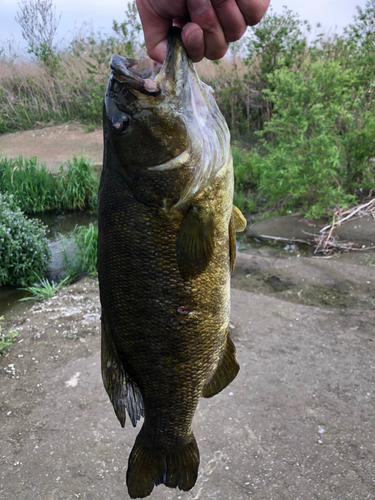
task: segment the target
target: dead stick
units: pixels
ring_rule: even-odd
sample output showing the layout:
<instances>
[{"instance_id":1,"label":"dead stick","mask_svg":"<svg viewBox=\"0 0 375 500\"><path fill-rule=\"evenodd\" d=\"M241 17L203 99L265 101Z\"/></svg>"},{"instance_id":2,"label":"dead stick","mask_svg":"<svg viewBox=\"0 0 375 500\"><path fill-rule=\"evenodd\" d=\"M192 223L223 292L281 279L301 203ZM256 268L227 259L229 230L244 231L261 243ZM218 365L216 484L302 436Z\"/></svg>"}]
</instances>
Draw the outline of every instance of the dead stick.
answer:
<instances>
[{"instance_id":1,"label":"dead stick","mask_svg":"<svg viewBox=\"0 0 375 500\"><path fill-rule=\"evenodd\" d=\"M356 213L362 209L365 208L375 202L375 199L374 199L369 202L356 208L351 214L344 218L337 221L335 224L340 224L346 220L347 220L353 216ZM321 233L330 228L331 226L332 225L328 225L326 226L320 230L320 234Z\"/></svg>"},{"instance_id":2,"label":"dead stick","mask_svg":"<svg viewBox=\"0 0 375 500\"><path fill-rule=\"evenodd\" d=\"M252 236L250 236L254 238L271 239L269 240L283 241L293 243L298 242L296 243L301 243L309 245L311 244L309 241L305 240L295 239L291 239L280 237L271 236L267 235L256 235Z\"/></svg>"}]
</instances>

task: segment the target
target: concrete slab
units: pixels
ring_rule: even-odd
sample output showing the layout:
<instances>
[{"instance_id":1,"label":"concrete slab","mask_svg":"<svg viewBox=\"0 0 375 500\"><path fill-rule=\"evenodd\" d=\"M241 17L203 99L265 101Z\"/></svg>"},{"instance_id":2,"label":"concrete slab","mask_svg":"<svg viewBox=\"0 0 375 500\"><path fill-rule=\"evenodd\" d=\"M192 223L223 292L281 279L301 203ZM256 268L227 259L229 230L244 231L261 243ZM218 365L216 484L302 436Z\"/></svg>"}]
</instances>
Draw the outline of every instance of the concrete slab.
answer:
<instances>
[{"instance_id":1,"label":"concrete slab","mask_svg":"<svg viewBox=\"0 0 375 500\"><path fill-rule=\"evenodd\" d=\"M273 217L250 224L246 229L246 233L249 237L258 238L265 238L266 236L296 240L300 240L311 241L314 237L310 235L320 234L318 232L330 222L325 219L305 219L301 216L295 215L285 216ZM333 235L342 241L350 242L354 242L359 246L375 246L375 220L372 215L365 215L360 217L354 217L342 223L341 225L334 228Z\"/></svg>"}]
</instances>

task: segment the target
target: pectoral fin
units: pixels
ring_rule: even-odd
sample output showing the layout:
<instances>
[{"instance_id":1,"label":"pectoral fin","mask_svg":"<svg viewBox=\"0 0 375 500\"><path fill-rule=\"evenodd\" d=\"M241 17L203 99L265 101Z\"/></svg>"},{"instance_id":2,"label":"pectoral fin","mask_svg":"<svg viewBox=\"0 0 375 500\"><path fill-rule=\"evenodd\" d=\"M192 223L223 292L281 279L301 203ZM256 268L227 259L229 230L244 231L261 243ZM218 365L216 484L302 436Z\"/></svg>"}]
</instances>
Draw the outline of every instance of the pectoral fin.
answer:
<instances>
[{"instance_id":1,"label":"pectoral fin","mask_svg":"<svg viewBox=\"0 0 375 500\"><path fill-rule=\"evenodd\" d=\"M245 229L247 225L247 221L240 210L235 206L233 205L232 215L232 219L234 223L235 229L236 232L240 232L244 230Z\"/></svg>"},{"instance_id":2,"label":"pectoral fin","mask_svg":"<svg viewBox=\"0 0 375 500\"><path fill-rule=\"evenodd\" d=\"M239 365L236 358L236 350L233 342L228 333L226 346L223 355L215 372L211 379L204 385L202 392L202 396L206 398L212 397L220 392L232 382L236 376L239 370Z\"/></svg>"},{"instance_id":3,"label":"pectoral fin","mask_svg":"<svg viewBox=\"0 0 375 500\"><path fill-rule=\"evenodd\" d=\"M241 211L237 207L233 205L232 214L229 225L229 244L230 266L231 272L233 272L235 267L236 253L236 232L242 231L246 228L247 222Z\"/></svg>"},{"instance_id":4,"label":"pectoral fin","mask_svg":"<svg viewBox=\"0 0 375 500\"><path fill-rule=\"evenodd\" d=\"M232 216L229 223L229 245L230 267L230 271L233 272L235 267L236 253L236 234L235 227L233 219L233 214Z\"/></svg>"},{"instance_id":5,"label":"pectoral fin","mask_svg":"<svg viewBox=\"0 0 375 500\"><path fill-rule=\"evenodd\" d=\"M214 253L214 221L213 214L209 211L201 207L192 206L182 223L177 240L177 257L178 265L182 278L186 280L191 279L201 274L207 267Z\"/></svg>"},{"instance_id":6,"label":"pectoral fin","mask_svg":"<svg viewBox=\"0 0 375 500\"><path fill-rule=\"evenodd\" d=\"M141 416L144 416L144 410L143 399L137 384L132 381L126 372L118 355L110 334L110 329L108 323L102 318L101 362L102 376L104 386L112 404L116 415L122 427L125 427L126 415L126 408L134 428Z\"/></svg>"}]
</instances>

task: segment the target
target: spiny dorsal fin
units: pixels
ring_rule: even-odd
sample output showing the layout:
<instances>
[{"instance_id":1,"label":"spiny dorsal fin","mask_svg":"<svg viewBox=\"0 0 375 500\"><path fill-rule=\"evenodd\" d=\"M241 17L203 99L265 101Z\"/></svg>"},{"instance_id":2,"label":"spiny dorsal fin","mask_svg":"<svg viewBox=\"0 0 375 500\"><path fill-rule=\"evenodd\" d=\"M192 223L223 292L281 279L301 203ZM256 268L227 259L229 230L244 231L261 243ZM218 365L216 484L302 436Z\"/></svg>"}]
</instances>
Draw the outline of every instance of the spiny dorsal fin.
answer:
<instances>
[{"instance_id":1,"label":"spiny dorsal fin","mask_svg":"<svg viewBox=\"0 0 375 500\"><path fill-rule=\"evenodd\" d=\"M126 419L126 408L134 428L141 416L144 416L144 408L143 399L137 384L132 381L126 372L119 358L111 337L108 323L104 318L102 313L101 363L102 377L105 389L111 401L116 415L122 427L124 427Z\"/></svg>"},{"instance_id":2,"label":"spiny dorsal fin","mask_svg":"<svg viewBox=\"0 0 375 500\"><path fill-rule=\"evenodd\" d=\"M209 398L217 394L230 384L236 376L239 370L239 365L236 358L236 350L233 342L228 333L226 346L221 359L215 372L211 379L204 385L202 392L202 397Z\"/></svg>"},{"instance_id":3,"label":"spiny dorsal fin","mask_svg":"<svg viewBox=\"0 0 375 500\"><path fill-rule=\"evenodd\" d=\"M236 232L240 232L244 230L245 229L247 225L247 221L240 210L235 206L233 204L232 216Z\"/></svg>"},{"instance_id":4,"label":"spiny dorsal fin","mask_svg":"<svg viewBox=\"0 0 375 500\"><path fill-rule=\"evenodd\" d=\"M182 278L186 280L191 279L201 274L207 267L214 253L214 220L212 212L202 207L192 206L181 225L177 240L177 257L178 265Z\"/></svg>"}]
</instances>

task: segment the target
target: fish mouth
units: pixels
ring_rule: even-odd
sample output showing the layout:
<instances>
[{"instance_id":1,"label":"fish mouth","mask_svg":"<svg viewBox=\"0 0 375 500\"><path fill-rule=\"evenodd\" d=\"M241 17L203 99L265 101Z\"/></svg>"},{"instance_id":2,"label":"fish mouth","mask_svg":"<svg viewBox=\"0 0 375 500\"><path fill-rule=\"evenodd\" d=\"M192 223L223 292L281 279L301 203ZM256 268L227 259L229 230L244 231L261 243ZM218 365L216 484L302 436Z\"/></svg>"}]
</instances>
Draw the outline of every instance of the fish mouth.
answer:
<instances>
[{"instance_id":1,"label":"fish mouth","mask_svg":"<svg viewBox=\"0 0 375 500\"><path fill-rule=\"evenodd\" d=\"M161 90L159 85L155 81L155 77L159 72L161 67L160 63L156 63L149 58L144 58L139 60L130 58L124 58L118 55L114 55L111 59L110 65L112 70L112 74L115 79L120 82L125 83L126 86L145 94L156 96L160 94Z\"/></svg>"},{"instance_id":2,"label":"fish mouth","mask_svg":"<svg viewBox=\"0 0 375 500\"><path fill-rule=\"evenodd\" d=\"M188 58L181 37L181 31L178 27L173 27L169 30L168 37L168 43L166 57L163 65L147 57L140 59L127 58L117 55L112 56L110 64L113 78L118 81L125 84L129 88L137 91L142 94L156 97L162 93L170 96L175 95L176 99L181 99L181 91L185 89L188 80L189 64L193 65Z\"/></svg>"}]
</instances>

